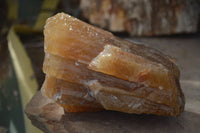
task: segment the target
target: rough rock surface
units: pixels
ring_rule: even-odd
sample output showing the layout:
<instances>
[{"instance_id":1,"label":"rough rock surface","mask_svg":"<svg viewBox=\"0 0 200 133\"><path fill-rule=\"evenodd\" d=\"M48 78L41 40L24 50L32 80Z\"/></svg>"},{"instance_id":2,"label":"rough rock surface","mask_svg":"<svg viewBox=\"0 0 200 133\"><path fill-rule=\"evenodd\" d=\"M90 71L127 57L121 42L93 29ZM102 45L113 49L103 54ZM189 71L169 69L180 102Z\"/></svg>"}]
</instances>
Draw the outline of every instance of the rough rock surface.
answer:
<instances>
[{"instance_id":1,"label":"rough rock surface","mask_svg":"<svg viewBox=\"0 0 200 133\"><path fill-rule=\"evenodd\" d=\"M58 14L48 19L46 23L44 31L45 48L45 57L43 70L46 75L54 77L51 81L56 83L53 85L44 82L43 87L45 97L51 90L53 96L48 97L56 100L60 105L65 106L65 110L69 110L67 106L84 106L84 108L101 108L101 105L104 109L128 113L165 115L170 116L178 116L184 109L185 100L179 83L180 73L178 66L175 63L174 59L164 54L157 50L135 43L130 42L119 38L115 36L111 33L95 27L81 21L67 14L59 13ZM63 82L58 81L60 78ZM92 96L88 99L88 95ZM81 108L77 108L78 111Z\"/></svg>"},{"instance_id":2,"label":"rough rock surface","mask_svg":"<svg viewBox=\"0 0 200 133\"><path fill-rule=\"evenodd\" d=\"M199 70L200 64L198 64L200 58L199 47L200 49L199 40L199 36L182 36L184 37L174 38L133 38L140 43L141 41L155 48L157 48L177 58L177 60L180 65L183 72L181 75L181 85L186 97L186 101L185 110L179 118L168 117L149 115L144 115L128 114L117 112L108 111L91 113L70 113L64 114L63 108L59 106L51 100L44 97L42 97L40 93L36 94L34 98L30 102L27 106L25 111L28 116L31 120L33 124L42 130L46 133L82 133L94 131L91 133L111 133L109 132L119 133L124 132L129 133L133 132L140 133L167 133L171 132L182 133L197 133L200 129L199 123L200 119L200 96L199 98L200 90L200 72ZM130 41L134 40L129 38Z\"/></svg>"},{"instance_id":3,"label":"rough rock surface","mask_svg":"<svg viewBox=\"0 0 200 133\"><path fill-rule=\"evenodd\" d=\"M169 117L150 115L145 115L127 114L119 112L108 111L96 112L70 113L64 114L63 108L57 104L47 98L43 96L38 92L33 98L27 106L25 111L27 115L32 122L32 124L40 129L46 133L84 133L88 132L97 133L125 133L138 132L159 133L161 132L166 133L171 132L194 133L200 129L198 125L199 125L200 115L190 112L184 112L179 118Z\"/></svg>"},{"instance_id":4,"label":"rough rock surface","mask_svg":"<svg viewBox=\"0 0 200 133\"><path fill-rule=\"evenodd\" d=\"M200 0L81 0L81 8L83 12L84 17L90 20L90 22L103 28L109 29L111 31L116 32L120 32L127 31L130 35L135 36L141 36L164 35L170 34L189 33L194 33L199 30L200 18Z\"/></svg>"}]
</instances>

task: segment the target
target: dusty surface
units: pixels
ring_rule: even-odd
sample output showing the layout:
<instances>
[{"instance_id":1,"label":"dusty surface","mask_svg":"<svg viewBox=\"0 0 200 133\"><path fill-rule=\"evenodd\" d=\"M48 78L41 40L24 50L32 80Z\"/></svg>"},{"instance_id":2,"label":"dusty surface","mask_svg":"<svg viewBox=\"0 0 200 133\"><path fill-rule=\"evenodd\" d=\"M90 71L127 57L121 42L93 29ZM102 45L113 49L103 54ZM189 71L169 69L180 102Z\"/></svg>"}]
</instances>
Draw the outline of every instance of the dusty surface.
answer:
<instances>
[{"instance_id":1,"label":"dusty surface","mask_svg":"<svg viewBox=\"0 0 200 133\"><path fill-rule=\"evenodd\" d=\"M180 117L176 118L172 117L166 117L150 115L144 115L126 114L118 112L106 111L102 112L90 113L64 114L63 108L54 103L50 100L42 96L39 91L27 106L25 111L28 116L32 121L33 124L42 130L48 133L74 133L72 132L79 133L91 132L93 133L112 132L117 133L126 132L150 132L154 133L165 132L172 132L195 133L200 130L200 123L199 125L200 117L200 54L199 35L195 35L193 36L173 37L169 38L165 37L155 38L138 38L128 39L147 44L152 47L156 48L176 58L179 65L181 69L181 85L186 98L185 110Z\"/></svg>"}]
</instances>

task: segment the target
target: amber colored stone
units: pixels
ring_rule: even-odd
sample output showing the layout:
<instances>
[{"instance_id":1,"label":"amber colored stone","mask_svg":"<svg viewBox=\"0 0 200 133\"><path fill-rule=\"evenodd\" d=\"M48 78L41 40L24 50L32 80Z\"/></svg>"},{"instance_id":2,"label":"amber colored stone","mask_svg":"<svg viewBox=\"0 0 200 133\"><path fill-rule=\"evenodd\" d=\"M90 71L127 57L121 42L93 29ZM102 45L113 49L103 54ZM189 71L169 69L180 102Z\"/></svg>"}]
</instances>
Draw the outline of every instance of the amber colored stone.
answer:
<instances>
[{"instance_id":1,"label":"amber colored stone","mask_svg":"<svg viewBox=\"0 0 200 133\"><path fill-rule=\"evenodd\" d=\"M176 96L173 90L169 89L164 89L162 90L158 88L154 88L141 83L131 82L105 74L93 71L87 68L87 65L86 65L82 63L73 61L73 60L60 57L46 53L44 61L43 70L47 75L50 75L66 81L75 83L76 84L81 84L85 86L88 86L89 81L97 80L102 84L109 87L114 87L119 88L136 97L145 98L146 98L154 102L155 102L159 101L160 103L164 103L168 105L175 105L174 101L176 98ZM162 98L160 102L159 100Z\"/></svg>"},{"instance_id":2,"label":"amber colored stone","mask_svg":"<svg viewBox=\"0 0 200 133\"><path fill-rule=\"evenodd\" d=\"M143 45L140 45L126 41L114 36L113 34L88 24L73 17L67 14L62 13L58 13L58 14L48 19L44 28L44 35L45 51L50 53L56 55L68 58L88 64L90 63L92 59L96 57L104 48L104 46L108 44L113 45L119 47L123 50L129 52L147 59L152 61L156 63L159 63L164 66L178 77L181 75L178 68L174 63L173 58L166 55L157 50L147 47Z\"/></svg>"},{"instance_id":3,"label":"amber colored stone","mask_svg":"<svg viewBox=\"0 0 200 133\"><path fill-rule=\"evenodd\" d=\"M48 19L44 29L45 43L45 57L43 70L48 76L55 77L52 82L47 78L51 83L44 82L44 86L46 85L44 94L53 99L65 108L68 107L67 111L88 111L89 107L95 107L99 105L105 109L119 111L129 113L135 113L139 114L143 113L160 115L177 116L184 110L184 96L179 85L180 72L174 60L170 57L156 50L120 39L110 33L98 28L94 27L68 15L63 13L60 13ZM89 94L94 101L90 102L84 97L83 92ZM58 94L62 97L57 100L53 98ZM82 100L86 101L84 105L80 104Z\"/></svg>"},{"instance_id":4,"label":"amber colored stone","mask_svg":"<svg viewBox=\"0 0 200 133\"><path fill-rule=\"evenodd\" d=\"M91 97L87 90L84 86L76 84L71 83L66 81L60 80L54 77L47 75L46 76L46 77L42 87L42 93L48 97L54 99L57 103L61 105L69 112L75 112L92 111L96 111L103 110L102 106L97 102L95 98Z\"/></svg>"},{"instance_id":5,"label":"amber colored stone","mask_svg":"<svg viewBox=\"0 0 200 133\"><path fill-rule=\"evenodd\" d=\"M124 51L121 49L117 47L110 45L106 45L104 49L98 56L93 59L89 65L89 68L95 71L103 73L114 76L118 78L132 82L135 82L144 84L145 86L149 86L154 88L165 89L173 89L177 86L172 86L175 85L175 78L173 74L161 64L155 63L140 56Z\"/></svg>"},{"instance_id":6,"label":"amber colored stone","mask_svg":"<svg viewBox=\"0 0 200 133\"><path fill-rule=\"evenodd\" d=\"M178 98L177 100L177 93L176 89L170 89L172 88L167 89L153 88L149 86L143 84L131 82L117 78L101 73L96 72L88 69L86 65L85 64L61 57L60 57L46 53L45 59L44 62L43 70L46 74L51 75L57 77L66 81L72 82L76 84L81 84L85 86L88 86L92 91L93 92L95 90L96 86L91 86L90 82L92 82L96 80L98 80L99 84L105 88L105 86L109 88L115 88L115 90L119 89L121 93L127 95L126 99L127 98L135 97L136 101L133 100L132 102L140 101L142 99L146 99L145 105L147 102L155 106L157 102L159 106L162 104L167 105L162 107L164 108L160 111L160 115L169 115L171 114L168 114L172 112L175 113L182 111L182 107L180 102ZM147 110L147 109L153 111L149 106L145 108L145 106L144 105L143 110ZM131 112L138 113L135 109ZM94 94L96 94L97 93L92 93L94 97L96 98ZM129 114L131 110L129 108ZM142 111L144 113L148 113L143 111ZM111 100L106 100L109 101L113 101ZM151 108L155 108L156 107L151 107ZM125 103L128 104L128 102ZM108 109L110 108L105 108ZM122 110L117 110L120 111Z\"/></svg>"},{"instance_id":7,"label":"amber colored stone","mask_svg":"<svg viewBox=\"0 0 200 133\"><path fill-rule=\"evenodd\" d=\"M114 110L123 112L128 113L135 113L139 114L143 113L150 114L162 115L171 116L177 116L181 111L182 110L180 105L170 106L158 102L153 102L147 98L142 98L135 96L131 95L131 93L120 89L115 87L112 87L104 86L97 81L98 80L92 80L88 85L93 95L105 109L110 110Z\"/></svg>"}]
</instances>

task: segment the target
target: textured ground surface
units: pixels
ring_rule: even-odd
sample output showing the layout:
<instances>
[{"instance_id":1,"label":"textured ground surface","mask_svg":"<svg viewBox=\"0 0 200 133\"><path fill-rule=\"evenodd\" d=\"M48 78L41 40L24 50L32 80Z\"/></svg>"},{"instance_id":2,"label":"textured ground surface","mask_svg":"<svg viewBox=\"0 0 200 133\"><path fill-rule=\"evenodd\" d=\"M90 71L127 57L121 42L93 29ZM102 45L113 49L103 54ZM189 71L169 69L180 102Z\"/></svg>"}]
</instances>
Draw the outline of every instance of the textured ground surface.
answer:
<instances>
[{"instance_id":1,"label":"textured ground surface","mask_svg":"<svg viewBox=\"0 0 200 133\"><path fill-rule=\"evenodd\" d=\"M131 132L138 132L142 133L146 132L150 133L169 132L197 133L200 129L200 123L199 125L200 117L200 51L200 35L191 35L189 36L163 37L151 38L127 38L127 40L141 42L151 47L158 49L171 56L176 58L181 70L181 85L186 98L185 112L181 116L177 118L169 117L162 117L151 115L146 115L124 114L124 113L108 111L92 113L64 114L63 109L52 101L44 97L38 92L35 96L30 102L27 106L25 111L31 120L33 124L42 130L48 133L74 133L83 133L87 132L96 133L107 133L114 132L112 133Z\"/></svg>"}]
</instances>

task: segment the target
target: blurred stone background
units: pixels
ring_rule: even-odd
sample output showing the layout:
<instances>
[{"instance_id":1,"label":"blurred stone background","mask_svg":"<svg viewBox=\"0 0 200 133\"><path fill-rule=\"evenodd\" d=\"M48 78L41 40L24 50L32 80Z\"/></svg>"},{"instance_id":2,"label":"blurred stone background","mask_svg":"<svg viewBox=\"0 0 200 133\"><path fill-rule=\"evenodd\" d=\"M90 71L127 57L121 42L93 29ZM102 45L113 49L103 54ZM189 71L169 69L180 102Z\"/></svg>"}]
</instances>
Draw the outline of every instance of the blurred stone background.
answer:
<instances>
[{"instance_id":1,"label":"blurred stone background","mask_svg":"<svg viewBox=\"0 0 200 133\"><path fill-rule=\"evenodd\" d=\"M189 33L196 33L199 29L200 19L199 21L200 4L200 0L81 0L80 6L84 17L88 19L90 22L99 26L107 29L114 32L128 32L132 36L146 36L163 35L167 35Z\"/></svg>"}]
</instances>

